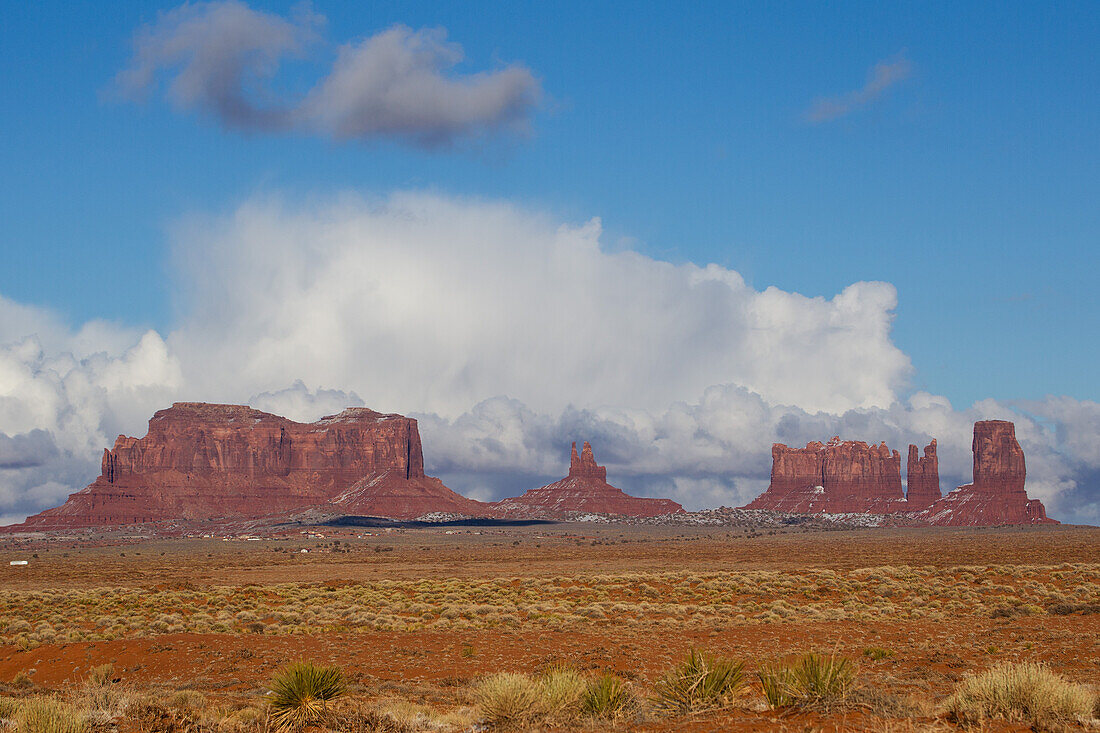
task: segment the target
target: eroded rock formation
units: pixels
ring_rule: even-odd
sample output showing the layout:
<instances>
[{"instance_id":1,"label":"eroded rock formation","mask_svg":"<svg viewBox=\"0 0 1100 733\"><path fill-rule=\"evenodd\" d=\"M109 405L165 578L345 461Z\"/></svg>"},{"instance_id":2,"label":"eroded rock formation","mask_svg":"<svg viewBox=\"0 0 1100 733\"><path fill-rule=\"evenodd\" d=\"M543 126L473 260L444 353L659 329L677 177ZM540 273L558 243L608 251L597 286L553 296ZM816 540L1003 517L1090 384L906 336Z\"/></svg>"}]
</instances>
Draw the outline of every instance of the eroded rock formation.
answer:
<instances>
[{"instance_id":1,"label":"eroded rock formation","mask_svg":"<svg viewBox=\"0 0 1100 733\"><path fill-rule=\"evenodd\" d=\"M900 473L900 453L892 451L883 443L877 446L857 441L843 441L837 436L825 444L811 441L805 448L790 448L783 444L774 444L772 448L773 465L769 488L744 508L799 513L889 513L904 510L905 504Z\"/></svg>"},{"instance_id":2,"label":"eroded rock formation","mask_svg":"<svg viewBox=\"0 0 1100 733\"><path fill-rule=\"evenodd\" d=\"M1006 524L1035 524L1058 523L1046 516L1045 506L1038 500L1028 499L1025 489L1026 468L1023 450L1016 439L1014 423L1008 421L990 420L975 423L973 437L973 483L959 487L934 503L917 516L934 525L947 526L984 526Z\"/></svg>"},{"instance_id":3,"label":"eroded rock formation","mask_svg":"<svg viewBox=\"0 0 1100 733\"><path fill-rule=\"evenodd\" d=\"M457 494L424 473L422 449L416 420L398 415L386 415L364 408L351 408L313 423L300 423L244 406L197 403L178 403L153 415L145 438L119 436L113 448L104 452L101 477L84 489L71 495L64 505L28 518L23 527L33 529L132 524L157 521L255 517L316 507L334 508L344 513L409 519L430 512L485 514L485 505Z\"/></svg>"},{"instance_id":4,"label":"eroded rock formation","mask_svg":"<svg viewBox=\"0 0 1100 733\"><path fill-rule=\"evenodd\" d=\"M681 505L671 500L633 497L606 482L606 468L597 464L590 444L586 441L579 456L574 441L571 451L569 474L566 478L543 487L529 490L521 496L494 503L494 512L504 516L527 517L557 517L569 512L604 513L640 517L650 517L684 511Z\"/></svg>"},{"instance_id":5,"label":"eroded rock formation","mask_svg":"<svg viewBox=\"0 0 1100 733\"><path fill-rule=\"evenodd\" d=\"M906 480L907 486L906 502L908 511L924 510L942 497L939 480L937 448L937 441L933 438L929 445L924 448L923 456L919 455L917 445L909 444Z\"/></svg>"},{"instance_id":6,"label":"eroded rock formation","mask_svg":"<svg viewBox=\"0 0 1100 733\"><path fill-rule=\"evenodd\" d=\"M982 421L974 425L974 481L940 497L937 442L933 439L920 456L916 445L910 445L907 466L908 495L901 496L900 456L883 444L876 446L834 438L826 444L812 442L800 450L781 444L773 445L772 479L768 489L744 508L797 513L848 513L905 514L905 521L947 526L981 526L1005 524L1051 523L1040 500L1029 500L1024 489L1026 471L1023 451L1016 439L1014 425L1004 421Z\"/></svg>"}]
</instances>

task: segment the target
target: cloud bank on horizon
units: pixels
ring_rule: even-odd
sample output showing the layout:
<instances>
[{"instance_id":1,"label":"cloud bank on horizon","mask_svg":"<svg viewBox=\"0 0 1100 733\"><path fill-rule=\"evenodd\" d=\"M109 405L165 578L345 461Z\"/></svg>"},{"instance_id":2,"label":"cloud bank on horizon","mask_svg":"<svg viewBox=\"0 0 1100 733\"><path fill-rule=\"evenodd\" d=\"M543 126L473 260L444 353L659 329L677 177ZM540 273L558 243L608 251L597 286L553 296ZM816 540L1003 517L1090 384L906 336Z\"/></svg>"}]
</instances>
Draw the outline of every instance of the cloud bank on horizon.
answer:
<instances>
[{"instance_id":1,"label":"cloud bank on horizon","mask_svg":"<svg viewBox=\"0 0 1100 733\"><path fill-rule=\"evenodd\" d=\"M295 96L275 91L282 62L303 57L317 45L330 49L321 32L326 19L305 7L289 18L253 9L238 0L217 0L205 3L186 4L160 14L157 21L137 31L131 64L116 76L115 86L125 97L142 98L167 78L167 96L177 108L213 115L225 127L251 132L295 132L345 140L397 140L432 149L500 130L523 132L542 95L540 84L529 69L519 63L464 76L450 73L465 57L461 46L448 41L444 28L413 30L400 24L362 40L337 46L334 66L309 91Z\"/></svg>"},{"instance_id":2,"label":"cloud bank on horizon","mask_svg":"<svg viewBox=\"0 0 1100 733\"><path fill-rule=\"evenodd\" d=\"M71 329L46 310L0 298L0 516L11 521L56 503L97 476L99 455L119 433L143 435L150 414L176 400L242 402L304 421L360 404L420 417L428 468L465 494L486 500L523 491L563 472L570 440L591 439L617 485L642 494L670 496L690 508L744 504L767 485L772 441L797 445L836 434L898 447L938 438L944 489L969 481L971 422L988 418L1014 419L1028 460L1028 489L1059 519L1099 522L1100 404L1062 397L1012 406L988 400L957 410L943 396L908 392L911 364L889 337L896 292L886 283L855 283L830 299L750 286L734 271L714 265L676 264L602 246L599 220L574 225L504 202L399 192L379 200L347 195L311 205L291 205L275 197L251 199L226 216L188 219L175 227L176 286L184 308L176 328L165 334L96 321Z\"/></svg>"}]
</instances>

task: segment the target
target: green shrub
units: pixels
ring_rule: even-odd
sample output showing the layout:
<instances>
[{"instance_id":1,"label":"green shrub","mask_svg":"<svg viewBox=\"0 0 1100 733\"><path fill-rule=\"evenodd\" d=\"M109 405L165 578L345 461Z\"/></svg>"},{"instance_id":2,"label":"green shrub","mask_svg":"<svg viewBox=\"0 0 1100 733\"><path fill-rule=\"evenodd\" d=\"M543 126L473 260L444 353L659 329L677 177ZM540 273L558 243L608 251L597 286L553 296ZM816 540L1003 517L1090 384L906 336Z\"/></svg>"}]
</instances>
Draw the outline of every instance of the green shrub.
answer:
<instances>
[{"instance_id":1,"label":"green shrub","mask_svg":"<svg viewBox=\"0 0 1100 733\"><path fill-rule=\"evenodd\" d=\"M880 661L894 656L894 652L892 650L881 647L874 646L872 647L868 647L863 650L863 655L868 657L874 661Z\"/></svg>"},{"instance_id":2,"label":"green shrub","mask_svg":"<svg viewBox=\"0 0 1100 733\"><path fill-rule=\"evenodd\" d=\"M109 719L123 714L128 706L132 701L132 696L130 692L114 684L116 680L113 666L108 663L91 668L85 680L82 692L81 703L86 711Z\"/></svg>"},{"instance_id":3,"label":"green shrub","mask_svg":"<svg viewBox=\"0 0 1100 733\"><path fill-rule=\"evenodd\" d=\"M1049 614L1056 615L1068 615L1076 613L1087 614L1091 614L1100 613L1100 604L1076 604L1063 602L1048 606L1046 610Z\"/></svg>"},{"instance_id":4,"label":"green shrub","mask_svg":"<svg viewBox=\"0 0 1100 733\"><path fill-rule=\"evenodd\" d=\"M627 714L637 707L637 700L627 684L623 680L612 674L605 674L589 683L584 693L581 708L585 715L604 718L617 718Z\"/></svg>"},{"instance_id":5,"label":"green shrub","mask_svg":"<svg viewBox=\"0 0 1100 733\"><path fill-rule=\"evenodd\" d=\"M41 697L25 700L19 707L14 719L19 733L83 733L87 728L87 723L84 715L71 705L52 698Z\"/></svg>"},{"instance_id":6,"label":"green shrub","mask_svg":"<svg viewBox=\"0 0 1100 733\"><path fill-rule=\"evenodd\" d=\"M1027 723L1039 729L1057 729L1077 718L1091 715L1097 702L1093 693L1083 686L1071 683L1042 665L1033 663L1005 663L997 665L983 673L969 676L960 681L944 706L948 714L962 722L978 722L990 718L1000 718Z\"/></svg>"},{"instance_id":7,"label":"green shrub","mask_svg":"<svg viewBox=\"0 0 1100 733\"><path fill-rule=\"evenodd\" d=\"M765 698L770 706L774 709L795 705L802 707L827 710L845 702L852 689L856 674L856 666L847 658L834 655L808 654L791 665L767 665L758 674Z\"/></svg>"},{"instance_id":8,"label":"green shrub","mask_svg":"<svg viewBox=\"0 0 1100 733\"><path fill-rule=\"evenodd\" d=\"M345 694L346 685L342 671L334 666L319 667L307 662L296 662L285 667L273 678L270 702L271 708L271 719L277 729L292 730L320 720L327 710L327 703Z\"/></svg>"},{"instance_id":9,"label":"green shrub","mask_svg":"<svg viewBox=\"0 0 1100 733\"><path fill-rule=\"evenodd\" d=\"M91 668L86 679L86 684L90 685L101 686L111 683L114 677L114 669L112 664L108 663Z\"/></svg>"},{"instance_id":10,"label":"green shrub","mask_svg":"<svg viewBox=\"0 0 1100 733\"><path fill-rule=\"evenodd\" d=\"M744 663L725 658L708 656L692 649L686 659L656 683L654 703L657 708L669 711L684 712L719 707L729 704L744 688Z\"/></svg>"},{"instance_id":11,"label":"green shrub","mask_svg":"<svg viewBox=\"0 0 1100 733\"><path fill-rule=\"evenodd\" d=\"M531 723L543 714L541 686L526 675L510 673L497 673L481 680L474 691L474 700L484 719L489 724L500 727L519 727Z\"/></svg>"}]
</instances>

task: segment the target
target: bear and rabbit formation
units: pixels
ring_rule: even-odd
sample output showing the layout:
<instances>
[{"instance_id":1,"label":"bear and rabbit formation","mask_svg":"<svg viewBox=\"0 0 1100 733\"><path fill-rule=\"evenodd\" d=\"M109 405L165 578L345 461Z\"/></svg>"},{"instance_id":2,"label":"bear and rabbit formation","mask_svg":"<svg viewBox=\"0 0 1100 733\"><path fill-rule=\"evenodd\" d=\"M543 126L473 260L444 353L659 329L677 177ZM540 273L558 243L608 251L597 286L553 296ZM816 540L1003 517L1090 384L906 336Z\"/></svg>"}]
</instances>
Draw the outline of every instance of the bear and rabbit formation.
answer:
<instances>
[{"instance_id":1,"label":"bear and rabbit formation","mask_svg":"<svg viewBox=\"0 0 1100 733\"><path fill-rule=\"evenodd\" d=\"M566 478L499 502L487 503L466 498L425 473L423 451L416 419L355 407L311 423L301 423L244 406L180 402L154 415L145 438L119 436L112 449L104 451L101 476L58 507L49 509L7 529L19 531L126 525L151 522L257 518L317 509L343 514L412 519L430 514L510 518L562 518L580 512L649 518L684 511L672 500L633 497L607 483L605 467L598 465L587 441L579 455L574 442ZM800 450L774 444L771 486L745 508L808 514L864 513L895 514L912 523L938 525L1051 524L1041 503L1026 496L1024 458L1011 422L983 420L974 425L974 481L941 498L935 439L919 454L916 446L909 446L907 496L902 490L899 453L886 447L851 441L812 442Z\"/></svg>"},{"instance_id":2,"label":"bear and rabbit formation","mask_svg":"<svg viewBox=\"0 0 1100 733\"><path fill-rule=\"evenodd\" d=\"M540 488L528 490L523 496L503 500L495 504L496 510L504 516L528 516L539 514L551 517L566 512L581 512L615 514L638 517L651 517L683 512L682 505L668 499L642 498L630 496L606 482L606 468L597 464L590 444L585 441L581 452L578 456L576 442L572 443L569 473L566 478Z\"/></svg>"}]
</instances>

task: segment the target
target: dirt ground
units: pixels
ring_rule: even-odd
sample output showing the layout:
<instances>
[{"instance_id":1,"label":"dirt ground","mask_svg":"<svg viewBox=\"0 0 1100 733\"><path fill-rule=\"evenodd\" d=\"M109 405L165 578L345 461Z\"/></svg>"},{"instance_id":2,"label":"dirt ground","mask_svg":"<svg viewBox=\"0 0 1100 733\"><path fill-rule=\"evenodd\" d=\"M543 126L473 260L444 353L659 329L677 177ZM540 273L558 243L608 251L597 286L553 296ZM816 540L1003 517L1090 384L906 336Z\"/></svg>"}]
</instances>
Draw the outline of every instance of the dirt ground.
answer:
<instances>
[{"instance_id":1,"label":"dirt ground","mask_svg":"<svg viewBox=\"0 0 1100 733\"><path fill-rule=\"evenodd\" d=\"M21 679L36 693L61 692L79 685L93 667L110 663L121 682L139 690L197 690L210 699L260 700L273 673L290 659L341 665L358 695L371 699L399 699L444 710L468 705L470 684L500 670L535 673L564 665L585 673L615 672L643 694L692 648L744 660L749 668L814 651L848 656L859 664L859 681L880 698L828 714L767 712L757 692L733 709L685 717L648 715L617 726L624 730L952 730L935 708L960 678L1001 661L1040 661L1072 681L1096 685L1100 677L1100 589L1100 529L1075 527L752 532L711 528L561 524L516 528L378 531L328 528L264 539L145 539L115 535L0 540L3 579L0 583L0 683ZM1022 724L990 723L986 730L1027 730Z\"/></svg>"}]
</instances>

